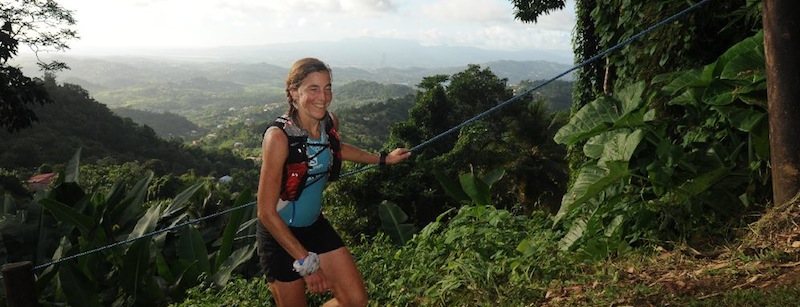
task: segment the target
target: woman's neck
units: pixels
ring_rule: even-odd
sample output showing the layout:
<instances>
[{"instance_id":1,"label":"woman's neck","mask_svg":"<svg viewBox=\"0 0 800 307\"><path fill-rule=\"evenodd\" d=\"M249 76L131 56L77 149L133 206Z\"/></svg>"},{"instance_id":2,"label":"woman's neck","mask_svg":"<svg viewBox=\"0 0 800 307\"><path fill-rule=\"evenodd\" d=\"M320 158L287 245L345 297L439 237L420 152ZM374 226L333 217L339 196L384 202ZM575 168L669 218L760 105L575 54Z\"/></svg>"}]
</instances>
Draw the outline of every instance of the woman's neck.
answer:
<instances>
[{"instance_id":1,"label":"woman's neck","mask_svg":"<svg viewBox=\"0 0 800 307\"><path fill-rule=\"evenodd\" d=\"M295 114L293 117L293 121L294 121L296 126L297 126L307 133L310 137L315 138L320 138L320 128L319 130L320 121L312 118L301 119L299 115Z\"/></svg>"}]
</instances>

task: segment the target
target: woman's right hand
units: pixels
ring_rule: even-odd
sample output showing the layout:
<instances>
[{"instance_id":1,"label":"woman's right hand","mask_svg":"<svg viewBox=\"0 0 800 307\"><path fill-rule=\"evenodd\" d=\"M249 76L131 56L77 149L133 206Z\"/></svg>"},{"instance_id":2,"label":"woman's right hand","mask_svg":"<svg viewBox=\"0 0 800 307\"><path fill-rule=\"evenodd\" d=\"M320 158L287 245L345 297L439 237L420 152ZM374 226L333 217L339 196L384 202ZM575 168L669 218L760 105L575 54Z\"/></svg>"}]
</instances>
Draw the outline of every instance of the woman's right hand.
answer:
<instances>
[{"instance_id":1,"label":"woman's right hand","mask_svg":"<svg viewBox=\"0 0 800 307\"><path fill-rule=\"evenodd\" d=\"M327 281L321 268L314 273L303 277L306 287L309 292L316 293L323 293L327 291L329 287L328 288Z\"/></svg>"}]
</instances>

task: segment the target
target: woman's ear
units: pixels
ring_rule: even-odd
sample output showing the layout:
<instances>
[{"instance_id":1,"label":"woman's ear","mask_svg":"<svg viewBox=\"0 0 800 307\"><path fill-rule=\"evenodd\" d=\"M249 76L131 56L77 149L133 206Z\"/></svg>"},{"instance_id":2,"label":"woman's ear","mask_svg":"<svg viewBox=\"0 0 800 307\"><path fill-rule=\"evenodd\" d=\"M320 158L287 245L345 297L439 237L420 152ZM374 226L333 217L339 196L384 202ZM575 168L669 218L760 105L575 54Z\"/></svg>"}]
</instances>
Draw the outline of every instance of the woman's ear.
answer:
<instances>
[{"instance_id":1,"label":"woman's ear","mask_svg":"<svg viewBox=\"0 0 800 307\"><path fill-rule=\"evenodd\" d=\"M292 103L292 104L296 104L296 103L299 98L299 94L297 89L290 89L289 92L291 96L293 102Z\"/></svg>"}]
</instances>

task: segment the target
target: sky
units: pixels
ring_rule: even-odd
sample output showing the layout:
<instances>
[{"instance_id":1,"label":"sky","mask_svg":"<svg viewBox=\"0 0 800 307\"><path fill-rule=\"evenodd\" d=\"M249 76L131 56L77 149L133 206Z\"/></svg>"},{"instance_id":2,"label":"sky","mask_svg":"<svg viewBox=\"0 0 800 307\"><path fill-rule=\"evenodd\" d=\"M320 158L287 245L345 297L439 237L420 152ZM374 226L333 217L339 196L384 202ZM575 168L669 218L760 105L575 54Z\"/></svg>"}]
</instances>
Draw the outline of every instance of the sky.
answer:
<instances>
[{"instance_id":1,"label":"sky","mask_svg":"<svg viewBox=\"0 0 800 307\"><path fill-rule=\"evenodd\" d=\"M80 39L69 42L70 52L79 53L129 49L188 48L259 45L295 42L335 41L349 38L372 37L414 40L423 45L471 46L485 49L504 50L527 50L532 49L571 52L571 34L575 23L574 0L567 0L567 8L542 17L536 25L514 20L511 0L224 0L57 0L65 9L73 11Z\"/></svg>"}]
</instances>

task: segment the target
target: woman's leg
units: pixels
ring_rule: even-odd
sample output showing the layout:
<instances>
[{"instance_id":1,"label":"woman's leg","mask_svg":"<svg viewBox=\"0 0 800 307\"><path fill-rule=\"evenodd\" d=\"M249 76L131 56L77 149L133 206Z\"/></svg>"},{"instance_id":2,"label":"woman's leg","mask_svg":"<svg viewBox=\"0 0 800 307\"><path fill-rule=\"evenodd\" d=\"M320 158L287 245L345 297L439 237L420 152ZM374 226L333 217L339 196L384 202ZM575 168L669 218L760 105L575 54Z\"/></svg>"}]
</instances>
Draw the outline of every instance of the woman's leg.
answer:
<instances>
[{"instance_id":1,"label":"woman's leg","mask_svg":"<svg viewBox=\"0 0 800 307\"><path fill-rule=\"evenodd\" d=\"M307 301L305 291L305 285L302 278L297 280L289 282L274 281L270 283L270 289L277 306L281 307L282 306L307 306Z\"/></svg>"},{"instance_id":2,"label":"woman's leg","mask_svg":"<svg viewBox=\"0 0 800 307\"><path fill-rule=\"evenodd\" d=\"M362 277L355 264L354 258L346 247L342 247L329 252L320 254L320 264L328 284L334 296L336 302L341 306L367 306L368 300L365 286ZM333 301L328 303L334 303Z\"/></svg>"}]
</instances>

